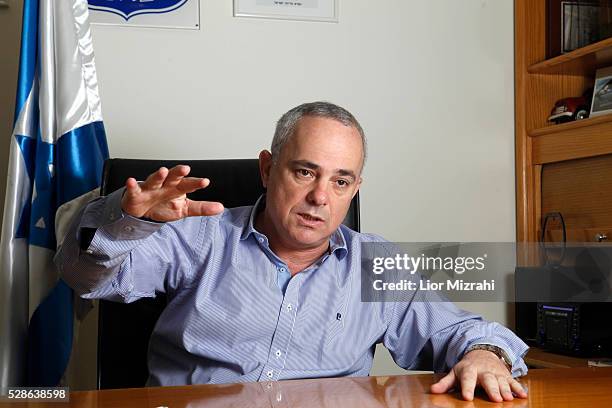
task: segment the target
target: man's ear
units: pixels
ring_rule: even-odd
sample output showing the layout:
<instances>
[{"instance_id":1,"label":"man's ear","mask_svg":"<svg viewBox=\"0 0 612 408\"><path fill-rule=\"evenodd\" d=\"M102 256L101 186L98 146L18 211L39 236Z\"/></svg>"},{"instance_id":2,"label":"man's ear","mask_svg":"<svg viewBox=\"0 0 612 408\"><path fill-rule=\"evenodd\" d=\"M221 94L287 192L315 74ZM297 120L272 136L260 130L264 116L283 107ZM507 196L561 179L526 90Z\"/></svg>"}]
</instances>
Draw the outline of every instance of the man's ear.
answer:
<instances>
[{"instance_id":1,"label":"man's ear","mask_svg":"<svg viewBox=\"0 0 612 408\"><path fill-rule=\"evenodd\" d=\"M260 174L263 186L267 189L267 184L269 179L271 166L272 166L272 154L267 150L262 150L259 155L259 164Z\"/></svg>"},{"instance_id":2,"label":"man's ear","mask_svg":"<svg viewBox=\"0 0 612 408\"><path fill-rule=\"evenodd\" d=\"M356 184L355 189L352 195L351 199L355 197L355 196L359 190L360 186L363 180L360 176Z\"/></svg>"}]
</instances>

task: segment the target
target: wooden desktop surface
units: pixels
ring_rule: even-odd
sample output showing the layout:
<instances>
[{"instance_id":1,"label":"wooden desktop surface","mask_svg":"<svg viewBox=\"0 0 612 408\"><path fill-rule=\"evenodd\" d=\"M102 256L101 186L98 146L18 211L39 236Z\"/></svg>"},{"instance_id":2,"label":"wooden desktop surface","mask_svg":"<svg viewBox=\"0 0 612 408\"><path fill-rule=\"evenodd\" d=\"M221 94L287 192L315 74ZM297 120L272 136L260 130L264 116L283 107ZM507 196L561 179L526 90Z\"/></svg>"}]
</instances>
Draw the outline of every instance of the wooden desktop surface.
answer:
<instances>
[{"instance_id":1,"label":"wooden desktop surface","mask_svg":"<svg viewBox=\"0 0 612 408\"><path fill-rule=\"evenodd\" d=\"M369 407L534 407L558 408L563 407L579 408L612 407L612 368L575 368L571 369L534 369L520 381L529 388L529 398L496 404L488 401L484 394L478 392L474 401L462 401L459 394L431 395L428 390L436 376L430 374L383 377L342 378L237 384L186 386L78 392L70 393L70 403L15 403L0 405L13 408L28 407L63 408L76 407L107 408L151 408L166 407L170 408L273 407L329 407L333 408L346 407L352 408Z\"/></svg>"}]
</instances>

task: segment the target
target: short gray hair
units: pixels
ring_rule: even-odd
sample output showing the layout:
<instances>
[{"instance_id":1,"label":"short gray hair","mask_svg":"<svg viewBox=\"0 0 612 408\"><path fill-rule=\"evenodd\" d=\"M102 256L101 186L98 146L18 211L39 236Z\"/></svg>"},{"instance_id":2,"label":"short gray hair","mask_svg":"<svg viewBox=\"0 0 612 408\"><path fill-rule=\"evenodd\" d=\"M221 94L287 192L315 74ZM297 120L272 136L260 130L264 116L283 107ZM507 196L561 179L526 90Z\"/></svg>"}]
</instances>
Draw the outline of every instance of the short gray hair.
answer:
<instances>
[{"instance_id":1,"label":"short gray hair","mask_svg":"<svg viewBox=\"0 0 612 408\"><path fill-rule=\"evenodd\" d=\"M327 118L335 120L347 126L355 128L359 132L363 146L362 169L365 164L366 156L366 139L365 134L361 126L355 117L347 110L330 102L318 101L316 102L304 103L288 111L281 117L277 123L276 128L271 147L272 159L275 163L280 156L281 149L293 135L298 122L305 116L310 116Z\"/></svg>"}]
</instances>

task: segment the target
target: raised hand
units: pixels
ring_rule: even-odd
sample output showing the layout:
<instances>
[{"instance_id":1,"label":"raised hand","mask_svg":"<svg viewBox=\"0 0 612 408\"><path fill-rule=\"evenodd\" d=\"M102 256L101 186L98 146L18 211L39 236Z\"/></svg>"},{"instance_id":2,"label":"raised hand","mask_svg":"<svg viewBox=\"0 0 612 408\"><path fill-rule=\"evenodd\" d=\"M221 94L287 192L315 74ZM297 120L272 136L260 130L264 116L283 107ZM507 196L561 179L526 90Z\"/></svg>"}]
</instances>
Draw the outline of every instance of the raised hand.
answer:
<instances>
[{"instance_id":1,"label":"raised hand","mask_svg":"<svg viewBox=\"0 0 612 408\"><path fill-rule=\"evenodd\" d=\"M178 165L169 170L163 167L153 173L142 183L138 183L134 178L129 178L126 182L126 190L122 198L122 210L129 215L139 218L143 217L162 222L174 221L190 216L207 216L219 214L223 211L223 206L220 202L193 201L187 198L185 194L207 187L211 181L205 178L186 177L190 171L190 167L186 165Z\"/></svg>"}]
</instances>

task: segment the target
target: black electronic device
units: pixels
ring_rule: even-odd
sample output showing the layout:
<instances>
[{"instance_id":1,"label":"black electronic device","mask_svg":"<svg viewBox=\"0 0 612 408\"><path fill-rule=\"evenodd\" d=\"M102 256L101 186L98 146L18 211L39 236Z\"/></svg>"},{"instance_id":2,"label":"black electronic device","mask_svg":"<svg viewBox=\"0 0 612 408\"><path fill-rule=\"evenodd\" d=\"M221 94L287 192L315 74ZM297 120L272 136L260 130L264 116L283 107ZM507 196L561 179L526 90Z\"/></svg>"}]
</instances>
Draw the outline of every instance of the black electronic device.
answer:
<instances>
[{"instance_id":1,"label":"black electronic device","mask_svg":"<svg viewBox=\"0 0 612 408\"><path fill-rule=\"evenodd\" d=\"M612 266L612 252L609 246L586 245L567 243L565 222L561 213L549 213L544 216L540 246L541 266L517 267L515 271L516 309L516 334L528 343L555 352L579 356L612 356L612 301L610 303ZM562 232L562 242L552 243L545 242L547 224L555 219L559 222Z\"/></svg>"},{"instance_id":2,"label":"black electronic device","mask_svg":"<svg viewBox=\"0 0 612 408\"><path fill-rule=\"evenodd\" d=\"M612 355L612 304L608 303L537 303L537 344L546 349L567 354L591 357Z\"/></svg>"},{"instance_id":3,"label":"black electronic device","mask_svg":"<svg viewBox=\"0 0 612 408\"><path fill-rule=\"evenodd\" d=\"M589 301L585 298L590 294L576 295L580 291L574 291L572 287L561 283L577 281L578 272L570 268L554 268L542 267L519 267L515 269L516 309L516 334L529 344L538 346L551 351L578 356L612 356L612 303L608 301ZM579 302L567 302L571 295L584 300Z\"/></svg>"}]
</instances>

